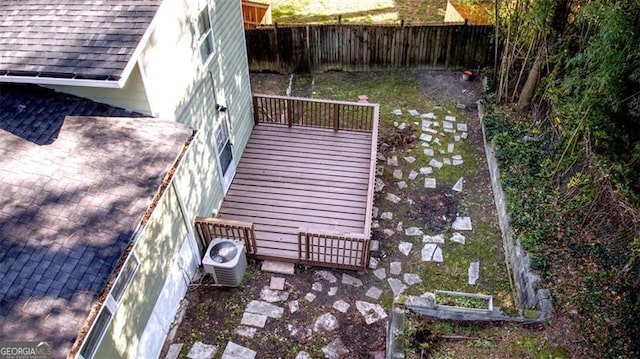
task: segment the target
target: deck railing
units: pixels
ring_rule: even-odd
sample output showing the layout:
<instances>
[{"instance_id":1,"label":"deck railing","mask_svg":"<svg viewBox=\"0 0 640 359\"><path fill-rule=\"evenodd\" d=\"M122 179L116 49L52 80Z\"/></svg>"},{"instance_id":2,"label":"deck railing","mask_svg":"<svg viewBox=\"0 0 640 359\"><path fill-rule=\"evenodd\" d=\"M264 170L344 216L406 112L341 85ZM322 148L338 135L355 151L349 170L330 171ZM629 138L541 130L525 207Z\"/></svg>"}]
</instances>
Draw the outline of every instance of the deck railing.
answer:
<instances>
[{"instance_id":1,"label":"deck railing","mask_svg":"<svg viewBox=\"0 0 640 359\"><path fill-rule=\"evenodd\" d=\"M301 229L299 233L298 250L298 261L303 264L355 270L364 270L368 265L370 257L370 238L362 234L353 234L349 235L320 233L315 233L307 230Z\"/></svg>"},{"instance_id":2,"label":"deck railing","mask_svg":"<svg viewBox=\"0 0 640 359\"><path fill-rule=\"evenodd\" d=\"M197 217L195 221L195 227L200 237L205 241L205 249L214 238L225 238L237 240L243 242L246 250L249 257L254 257L257 252L256 238L254 224L249 222L236 221L219 218L213 218Z\"/></svg>"},{"instance_id":3,"label":"deck railing","mask_svg":"<svg viewBox=\"0 0 640 359\"><path fill-rule=\"evenodd\" d=\"M327 128L335 130L346 130L372 132L374 125L375 112L378 105L374 104L314 99L294 97L253 94L254 119L255 124L264 123L282 124L290 127L297 126Z\"/></svg>"}]
</instances>

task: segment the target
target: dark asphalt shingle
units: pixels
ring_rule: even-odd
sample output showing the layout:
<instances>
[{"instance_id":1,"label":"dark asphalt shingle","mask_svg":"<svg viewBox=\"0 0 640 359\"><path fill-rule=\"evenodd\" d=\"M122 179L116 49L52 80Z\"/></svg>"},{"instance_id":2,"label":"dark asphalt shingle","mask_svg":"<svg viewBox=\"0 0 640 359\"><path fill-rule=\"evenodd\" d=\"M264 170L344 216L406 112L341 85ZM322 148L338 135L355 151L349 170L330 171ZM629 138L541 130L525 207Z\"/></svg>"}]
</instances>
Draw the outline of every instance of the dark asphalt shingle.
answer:
<instances>
[{"instance_id":1,"label":"dark asphalt shingle","mask_svg":"<svg viewBox=\"0 0 640 359\"><path fill-rule=\"evenodd\" d=\"M29 76L43 73L50 77L100 79L118 80L155 15L162 1L158 0L120 0L98 1L74 0L20 0L20 1L0 1L0 74L6 73Z\"/></svg>"},{"instance_id":2,"label":"dark asphalt shingle","mask_svg":"<svg viewBox=\"0 0 640 359\"><path fill-rule=\"evenodd\" d=\"M182 124L147 118L105 105L30 85L0 85L0 337L4 340L48 340L53 342L57 356L66 355L86 319L90 309L127 246L136 227L167 172L193 131Z\"/></svg>"}]
</instances>

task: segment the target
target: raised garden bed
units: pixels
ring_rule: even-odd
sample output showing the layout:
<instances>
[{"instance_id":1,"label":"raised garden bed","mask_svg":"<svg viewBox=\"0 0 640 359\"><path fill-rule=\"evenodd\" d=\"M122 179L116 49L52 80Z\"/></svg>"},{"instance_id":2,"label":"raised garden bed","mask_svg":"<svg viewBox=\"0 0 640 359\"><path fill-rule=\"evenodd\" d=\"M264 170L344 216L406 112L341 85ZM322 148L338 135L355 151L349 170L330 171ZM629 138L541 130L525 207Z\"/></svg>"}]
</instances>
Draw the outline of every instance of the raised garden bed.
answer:
<instances>
[{"instance_id":1,"label":"raised garden bed","mask_svg":"<svg viewBox=\"0 0 640 359\"><path fill-rule=\"evenodd\" d=\"M437 309L453 310L456 311L478 313L487 313L493 311L493 299L491 295L487 295L470 293L435 290L435 303Z\"/></svg>"}]
</instances>

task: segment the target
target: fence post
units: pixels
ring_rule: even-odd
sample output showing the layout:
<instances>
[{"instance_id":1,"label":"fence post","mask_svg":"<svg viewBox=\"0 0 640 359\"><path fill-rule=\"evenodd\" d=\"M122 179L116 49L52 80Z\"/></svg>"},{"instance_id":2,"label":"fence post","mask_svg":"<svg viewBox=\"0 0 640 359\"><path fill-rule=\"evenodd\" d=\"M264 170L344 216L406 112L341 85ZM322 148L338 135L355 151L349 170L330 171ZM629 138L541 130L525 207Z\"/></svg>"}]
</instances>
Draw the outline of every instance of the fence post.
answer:
<instances>
[{"instance_id":1,"label":"fence post","mask_svg":"<svg viewBox=\"0 0 640 359\"><path fill-rule=\"evenodd\" d=\"M293 110L292 105L293 107L293 102L290 100L286 100L286 111L287 121L288 127L292 127L293 123Z\"/></svg>"},{"instance_id":2,"label":"fence post","mask_svg":"<svg viewBox=\"0 0 640 359\"><path fill-rule=\"evenodd\" d=\"M334 131L338 131L340 127L339 110L339 106L338 104L334 104L333 107L333 127Z\"/></svg>"}]
</instances>

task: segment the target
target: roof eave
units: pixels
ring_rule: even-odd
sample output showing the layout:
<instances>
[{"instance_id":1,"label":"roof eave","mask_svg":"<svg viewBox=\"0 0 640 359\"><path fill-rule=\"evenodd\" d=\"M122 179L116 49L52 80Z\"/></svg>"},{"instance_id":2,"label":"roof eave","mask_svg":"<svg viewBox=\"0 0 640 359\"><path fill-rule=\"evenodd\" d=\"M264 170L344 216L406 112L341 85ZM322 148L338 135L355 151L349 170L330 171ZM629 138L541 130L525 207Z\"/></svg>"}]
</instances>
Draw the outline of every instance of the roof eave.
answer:
<instances>
[{"instance_id":1,"label":"roof eave","mask_svg":"<svg viewBox=\"0 0 640 359\"><path fill-rule=\"evenodd\" d=\"M26 76L4 75L0 75L0 83L20 83L42 85L52 85L73 86L101 88L111 88L118 89L123 88L126 82L126 78L121 78L118 80L101 80L89 79L67 78L61 78L41 76Z\"/></svg>"}]
</instances>

